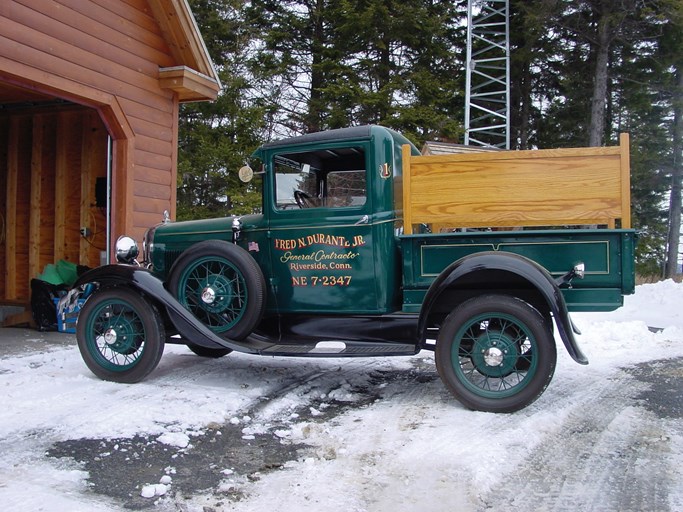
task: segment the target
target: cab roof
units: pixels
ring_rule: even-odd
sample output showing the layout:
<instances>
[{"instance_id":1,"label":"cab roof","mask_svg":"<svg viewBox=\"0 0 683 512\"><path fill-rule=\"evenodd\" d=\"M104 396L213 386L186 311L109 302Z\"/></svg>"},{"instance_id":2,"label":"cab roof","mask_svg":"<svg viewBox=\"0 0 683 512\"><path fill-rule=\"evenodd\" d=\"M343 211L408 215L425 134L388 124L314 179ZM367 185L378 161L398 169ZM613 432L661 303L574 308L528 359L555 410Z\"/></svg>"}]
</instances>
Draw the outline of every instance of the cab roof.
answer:
<instances>
[{"instance_id":1,"label":"cab roof","mask_svg":"<svg viewBox=\"0 0 683 512\"><path fill-rule=\"evenodd\" d=\"M364 125L359 126L323 131L292 137L271 142L262 145L260 149L269 149L294 145L341 141L348 140L369 139L374 136L381 135L388 135L392 137L398 145L409 144L419 155L419 152L411 142L400 133L392 129L376 125Z\"/></svg>"}]
</instances>

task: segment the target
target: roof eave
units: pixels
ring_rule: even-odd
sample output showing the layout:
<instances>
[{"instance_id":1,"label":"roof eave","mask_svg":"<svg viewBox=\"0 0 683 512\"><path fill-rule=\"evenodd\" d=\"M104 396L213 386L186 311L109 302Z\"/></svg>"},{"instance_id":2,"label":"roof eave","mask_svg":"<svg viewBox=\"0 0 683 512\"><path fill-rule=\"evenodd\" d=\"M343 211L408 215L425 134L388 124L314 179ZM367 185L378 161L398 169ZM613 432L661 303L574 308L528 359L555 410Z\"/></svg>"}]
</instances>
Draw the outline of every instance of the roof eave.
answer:
<instances>
[{"instance_id":1,"label":"roof eave","mask_svg":"<svg viewBox=\"0 0 683 512\"><path fill-rule=\"evenodd\" d=\"M221 88L219 83L214 79L185 66L174 66L176 67L159 68L159 81L161 89L169 89L177 93L179 102L206 101L211 101L216 99Z\"/></svg>"},{"instance_id":2,"label":"roof eave","mask_svg":"<svg viewBox=\"0 0 683 512\"><path fill-rule=\"evenodd\" d=\"M165 85L161 86L178 92L180 101L193 101L212 100L216 98L221 86L219 78L191 10L186 0L148 0L151 10L158 23L171 52L174 58L180 65L161 69L159 77ZM183 69L183 73L179 73L178 69Z\"/></svg>"}]
</instances>

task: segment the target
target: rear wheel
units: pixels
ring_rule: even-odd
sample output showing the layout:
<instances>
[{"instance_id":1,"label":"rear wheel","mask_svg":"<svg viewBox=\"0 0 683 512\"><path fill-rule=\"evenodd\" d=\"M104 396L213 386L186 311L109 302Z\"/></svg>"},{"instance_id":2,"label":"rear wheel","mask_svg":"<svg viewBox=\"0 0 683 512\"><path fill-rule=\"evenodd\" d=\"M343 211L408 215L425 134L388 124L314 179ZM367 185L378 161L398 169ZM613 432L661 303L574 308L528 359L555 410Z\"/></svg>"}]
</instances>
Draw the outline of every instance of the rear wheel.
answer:
<instances>
[{"instance_id":1,"label":"rear wheel","mask_svg":"<svg viewBox=\"0 0 683 512\"><path fill-rule=\"evenodd\" d=\"M149 301L133 290L126 288L102 288L88 299L80 312L77 327L77 340L80 352L88 368L101 379L124 383L133 383L144 379L158 364L164 349L165 335L163 323L155 306Z\"/></svg>"},{"instance_id":2,"label":"rear wheel","mask_svg":"<svg viewBox=\"0 0 683 512\"><path fill-rule=\"evenodd\" d=\"M211 240L196 244L185 251L174 264L170 274L169 289L179 302L190 311L203 323L220 336L229 339L241 339L250 334L261 319L265 305L265 280L255 260L243 249L235 245L224 241Z\"/></svg>"},{"instance_id":3,"label":"rear wheel","mask_svg":"<svg viewBox=\"0 0 683 512\"><path fill-rule=\"evenodd\" d=\"M522 300L507 295L484 295L468 300L455 309L446 319L440 330L436 348L436 364L441 378L457 399L470 409L491 412L511 412L524 408L540 396L552 379L556 362L556 349L554 340L543 316L534 308Z\"/></svg>"}]
</instances>

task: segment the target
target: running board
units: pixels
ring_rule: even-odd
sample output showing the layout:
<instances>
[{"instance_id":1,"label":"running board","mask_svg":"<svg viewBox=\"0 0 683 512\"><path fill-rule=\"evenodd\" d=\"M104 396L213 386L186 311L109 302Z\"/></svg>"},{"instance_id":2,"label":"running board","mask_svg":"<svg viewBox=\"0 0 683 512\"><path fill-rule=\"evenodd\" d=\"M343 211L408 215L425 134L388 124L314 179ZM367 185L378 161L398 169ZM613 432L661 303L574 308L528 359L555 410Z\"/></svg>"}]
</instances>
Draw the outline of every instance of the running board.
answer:
<instances>
[{"instance_id":1,"label":"running board","mask_svg":"<svg viewBox=\"0 0 683 512\"><path fill-rule=\"evenodd\" d=\"M307 342L300 340L287 343L271 341L266 337L257 334L253 334L240 341L222 339L220 345L216 343L204 343L205 340L191 340L180 335L167 337L166 343L181 344L193 343L210 348L229 348L238 352L257 355L304 357L353 357L408 356L418 354L423 347L415 344L392 342L346 341L319 341L311 340Z\"/></svg>"},{"instance_id":2,"label":"running board","mask_svg":"<svg viewBox=\"0 0 683 512\"><path fill-rule=\"evenodd\" d=\"M274 344L260 349L258 353L262 355L277 356L316 357L358 357L381 356L405 356L414 355L421 351L419 347L413 344L361 342L325 341L314 344Z\"/></svg>"}]
</instances>

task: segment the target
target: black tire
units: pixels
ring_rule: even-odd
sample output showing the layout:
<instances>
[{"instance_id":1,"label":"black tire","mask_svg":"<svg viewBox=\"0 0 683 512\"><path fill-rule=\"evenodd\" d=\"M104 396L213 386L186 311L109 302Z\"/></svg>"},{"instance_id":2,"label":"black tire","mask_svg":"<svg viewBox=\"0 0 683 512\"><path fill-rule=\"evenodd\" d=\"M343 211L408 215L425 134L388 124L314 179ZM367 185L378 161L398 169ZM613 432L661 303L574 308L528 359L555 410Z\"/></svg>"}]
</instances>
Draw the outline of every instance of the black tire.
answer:
<instances>
[{"instance_id":1,"label":"black tire","mask_svg":"<svg viewBox=\"0 0 683 512\"><path fill-rule=\"evenodd\" d=\"M165 333L163 323L156 307L133 289L118 287L100 289L87 300L80 312L76 331L78 346L84 361L88 367L95 375L104 380L122 383L133 383L141 381L155 369L161 358L165 344Z\"/></svg>"},{"instance_id":2,"label":"black tire","mask_svg":"<svg viewBox=\"0 0 683 512\"><path fill-rule=\"evenodd\" d=\"M442 380L459 401L470 409L488 412L513 412L528 406L540 396L551 381L556 365L556 348L553 336L542 314L525 302L517 298L504 295L484 295L470 299L459 306L447 317L438 334L435 357L437 369Z\"/></svg>"},{"instance_id":3,"label":"black tire","mask_svg":"<svg viewBox=\"0 0 683 512\"><path fill-rule=\"evenodd\" d=\"M169 290L180 303L191 312L203 323L223 338L239 340L249 335L261 320L265 306L265 280L257 263L245 250L234 244L223 241L209 240L194 245L182 253L171 269L169 281Z\"/></svg>"},{"instance_id":4,"label":"black tire","mask_svg":"<svg viewBox=\"0 0 683 512\"><path fill-rule=\"evenodd\" d=\"M188 343L187 346L192 352L198 356L208 358L220 358L232 352L232 350L227 348L209 348L202 346Z\"/></svg>"}]
</instances>

